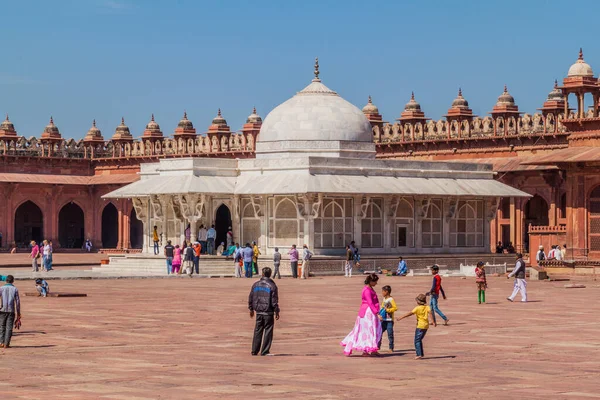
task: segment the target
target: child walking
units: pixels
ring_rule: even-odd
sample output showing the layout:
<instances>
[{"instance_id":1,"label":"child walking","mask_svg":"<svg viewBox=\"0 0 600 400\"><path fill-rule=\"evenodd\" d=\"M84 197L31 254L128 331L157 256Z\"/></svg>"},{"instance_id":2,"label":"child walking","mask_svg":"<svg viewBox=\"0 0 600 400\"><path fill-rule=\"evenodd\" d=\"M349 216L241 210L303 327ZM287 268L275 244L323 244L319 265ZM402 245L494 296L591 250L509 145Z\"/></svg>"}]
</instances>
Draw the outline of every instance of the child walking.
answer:
<instances>
[{"instance_id":1,"label":"child walking","mask_svg":"<svg viewBox=\"0 0 600 400\"><path fill-rule=\"evenodd\" d=\"M426 305L426 295L420 293L416 298L417 306L412 311L396 320L399 321L412 315L416 315L417 322L414 341L416 353L415 359L423 359L424 355L424 351L422 341L426 334L429 327L429 317L434 315L433 314L430 307ZM434 318L432 318L432 322L433 326L437 326Z\"/></svg>"},{"instance_id":2,"label":"child walking","mask_svg":"<svg viewBox=\"0 0 600 400\"><path fill-rule=\"evenodd\" d=\"M274 280L277 276L279 280L280 279L281 279L280 271L281 255L279 251L278 247L275 247L275 251L273 255L274 271L273 278Z\"/></svg>"},{"instance_id":3,"label":"child walking","mask_svg":"<svg viewBox=\"0 0 600 400\"><path fill-rule=\"evenodd\" d=\"M391 286L387 285L382 287L383 300L381 304L381 309L380 313L382 317L381 323L382 327L382 333L387 331L389 345L389 349L392 353L394 350L394 334L393 330L394 320L394 312L398 309L394 299L391 295ZM381 349L382 337L381 337L378 343L378 348Z\"/></svg>"},{"instance_id":4,"label":"child walking","mask_svg":"<svg viewBox=\"0 0 600 400\"><path fill-rule=\"evenodd\" d=\"M475 271L476 277L476 282L478 290L478 300L479 304L485 303L485 290L487 289L487 285L486 274L484 264L481 260L477 264Z\"/></svg>"},{"instance_id":5,"label":"child walking","mask_svg":"<svg viewBox=\"0 0 600 400\"><path fill-rule=\"evenodd\" d=\"M433 281L431 289L426 295L431 295L430 301L431 313L435 322L435 312L444 320L444 325L448 325L449 320L439 308L438 303L439 294L441 293L444 300L447 298L441 284L442 277L439 274L439 266L435 264L431 267L431 271L433 276Z\"/></svg>"}]
</instances>

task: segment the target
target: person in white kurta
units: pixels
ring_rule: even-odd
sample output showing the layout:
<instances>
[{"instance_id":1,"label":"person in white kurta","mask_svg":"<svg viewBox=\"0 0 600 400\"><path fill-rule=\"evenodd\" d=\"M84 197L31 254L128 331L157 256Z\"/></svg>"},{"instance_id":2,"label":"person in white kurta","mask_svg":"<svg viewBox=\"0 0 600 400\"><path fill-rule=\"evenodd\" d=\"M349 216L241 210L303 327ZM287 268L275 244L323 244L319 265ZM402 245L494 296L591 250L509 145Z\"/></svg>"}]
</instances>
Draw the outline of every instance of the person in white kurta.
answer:
<instances>
[{"instance_id":1,"label":"person in white kurta","mask_svg":"<svg viewBox=\"0 0 600 400\"><path fill-rule=\"evenodd\" d=\"M527 285L525 280L526 266L521 253L516 253L517 259L515 266L513 270L507 277L508 279L514 276L515 278L513 293L506 299L512 303L519 292L521 295L522 302L527 302L527 291L526 289Z\"/></svg>"}]
</instances>

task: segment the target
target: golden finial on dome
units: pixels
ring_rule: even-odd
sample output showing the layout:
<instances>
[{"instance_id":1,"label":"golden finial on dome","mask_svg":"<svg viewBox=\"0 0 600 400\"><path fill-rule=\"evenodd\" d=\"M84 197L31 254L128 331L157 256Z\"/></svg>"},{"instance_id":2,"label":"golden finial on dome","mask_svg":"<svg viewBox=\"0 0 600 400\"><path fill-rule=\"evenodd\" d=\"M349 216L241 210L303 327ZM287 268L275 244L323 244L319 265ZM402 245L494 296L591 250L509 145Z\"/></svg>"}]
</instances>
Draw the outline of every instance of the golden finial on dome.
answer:
<instances>
[{"instance_id":1,"label":"golden finial on dome","mask_svg":"<svg viewBox=\"0 0 600 400\"><path fill-rule=\"evenodd\" d=\"M368 97L368 104L372 104L372 99L370 95Z\"/></svg>"},{"instance_id":2,"label":"golden finial on dome","mask_svg":"<svg viewBox=\"0 0 600 400\"><path fill-rule=\"evenodd\" d=\"M94 118L93 121L93 127L96 127L96 122Z\"/></svg>"},{"instance_id":3,"label":"golden finial on dome","mask_svg":"<svg viewBox=\"0 0 600 400\"><path fill-rule=\"evenodd\" d=\"M154 123L155 119L153 112L151 116L151 121L153 121Z\"/></svg>"},{"instance_id":4,"label":"golden finial on dome","mask_svg":"<svg viewBox=\"0 0 600 400\"><path fill-rule=\"evenodd\" d=\"M462 95L462 91L460 87L459 86L458 95L460 98Z\"/></svg>"},{"instance_id":5,"label":"golden finial on dome","mask_svg":"<svg viewBox=\"0 0 600 400\"><path fill-rule=\"evenodd\" d=\"M256 109L254 105L252 113L255 114L256 114Z\"/></svg>"},{"instance_id":6,"label":"golden finial on dome","mask_svg":"<svg viewBox=\"0 0 600 400\"><path fill-rule=\"evenodd\" d=\"M221 111L219 107L218 112L218 117L219 117L223 116L221 115Z\"/></svg>"},{"instance_id":7,"label":"golden finial on dome","mask_svg":"<svg viewBox=\"0 0 600 400\"><path fill-rule=\"evenodd\" d=\"M583 52L581 46L579 52L578 60L582 60L583 62Z\"/></svg>"},{"instance_id":8,"label":"golden finial on dome","mask_svg":"<svg viewBox=\"0 0 600 400\"><path fill-rule=\"evenodd\" d=\"M557 89L558 88L558 84L556 79L555 78L554 85L554 89Z\"/></svg>"},{"instance_id":9,"label":"golden finial on dome","mask_svg":"<svg viewBox=\"0 0 600 400\"><path fill-rule=\"evenodd\" d=\"M55 123L53 122L53 118L51 115L50 120L50 124L51 124Z\"/></svg>"},{"instance_id":10,"label":"golden finial on dome","mask_svg":"<svg viewBox=\"0 0 600 400\"><path fill-rule=\"evenodd\" d=\"M320 81L319 76L320 72L319 71L319 64L318 57L316 57L315 60L314 69L315 67L314 72L315 77L313 81L317 81L318 82Z\"/></svg>"},{"instance_id":11,"label":"golden finial on dome","mask_svg":"<svg viewBox=\"0 0 600 400\"><path fill-rule=\"evenodd\" d=\"M411 100L415 101L413 100L415 100L414 96L414 92L415 91L411 92Z\"/></svg>"}]
</instances>

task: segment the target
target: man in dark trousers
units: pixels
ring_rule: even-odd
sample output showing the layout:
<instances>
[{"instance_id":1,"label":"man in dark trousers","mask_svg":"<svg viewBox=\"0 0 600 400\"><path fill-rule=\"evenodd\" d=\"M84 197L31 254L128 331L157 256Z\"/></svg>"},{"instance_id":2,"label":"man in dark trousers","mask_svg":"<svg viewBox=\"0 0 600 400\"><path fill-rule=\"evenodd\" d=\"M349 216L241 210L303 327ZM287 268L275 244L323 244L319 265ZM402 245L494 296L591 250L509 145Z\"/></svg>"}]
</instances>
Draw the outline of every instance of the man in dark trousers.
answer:
<instances>
[{"instance_id":1,"label":"man in dark trousers","mask_svg":"<svg viewBox=\"0 0 600 400\"><path fill-rule=\"evenodd\" d=\"M262 275L261 279L253 284L249 295L248 306L251 319L256 312L256 322L252 346L252 355L258 355L259 351L262 357L269 355L273 334L274 324L275 320L279 320L278 289L276 284L271 278L272 270L268 267L262 268Z\"/></svg>"}]
</instances>

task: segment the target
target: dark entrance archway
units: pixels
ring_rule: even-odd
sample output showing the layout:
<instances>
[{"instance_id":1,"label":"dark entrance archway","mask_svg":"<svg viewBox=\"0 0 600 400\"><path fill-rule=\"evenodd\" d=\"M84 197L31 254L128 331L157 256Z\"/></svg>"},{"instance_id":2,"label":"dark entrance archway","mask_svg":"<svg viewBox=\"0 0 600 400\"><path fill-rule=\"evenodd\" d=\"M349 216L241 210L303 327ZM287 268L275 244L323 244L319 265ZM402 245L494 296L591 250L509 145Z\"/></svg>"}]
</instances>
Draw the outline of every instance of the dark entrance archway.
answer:
<instances>
[{"instance_id":1,"label":"dark entrance archway","mask_svg":"<svg viewBox=\"0 0 600 400\"><path fill-rule=\"evenodd\" d=\"M226 235L232 222L231 219L231 214L229 208L223 203L216 211L215 223L215 227L217 234L215 245L215 248L219 246L222 242L223 243L227 244Z\"/></svg>"},{"instance_id":2,"label":"dark entrance archway","mask_svg":"<svg viewBox=\"0 0 600 400\"><path fill-rule=\"evenodd\" d=\"M116 207L112 203L108 203L104 208L102 215L102 223L101 227L102 231L101 235L102 237L102 247L107 249L112 248L116 248L118 243L118 212Z\"/></svg>"},{"instance_id":3,"label":"dark entrance archway","mask_svg":"<svg viewBox=\"0 0 600 400\"><path fill-rule=\"evenodd\" d=\"M18 207L15 213L14 226L14 240L17 247L27 247L30 241L34 240L39 244L43 238L43 214L40 208L36 204L31 201L26 201Z\"/></svg>"},{"instance_id":4,"label":"dark entrance archway","mask_svg":"<svg viewBox=\"0 0 600 400\"><path fill-rule=\"evenodd\" d=\"M134 209L132 209L130 215L130 244L132 249L141 249L143 246L143 225L142 221L138 219Z\"/></svg>"},{"instance_id":5,"label":"dark entrance archway","mask_svg":"<svg viewBox=\"0 0 600 400\"><path fill-rule=\"evenodd\" d=\"M530 251L529 246L529 241L528 228L530 224L534 226L549 226L549 219L548 214L549 210L548 203L540 195L535 195L525 204L525 222L523 228L524 232L523 234L525 251Z\"/></svg>"},{"instance_id":6,"label":"dark entrance archway","mask_svg":"<svg viewBox=\"0 0 600 400\"><path fill-rule=\"evenodd\" d=\"M59 243L62 248L82 248L85 240L84 233L84 214L82 209L75 203L71 202L62 207L59 213L58 219L59 235Z\"/></svg>"}]
</instances>

